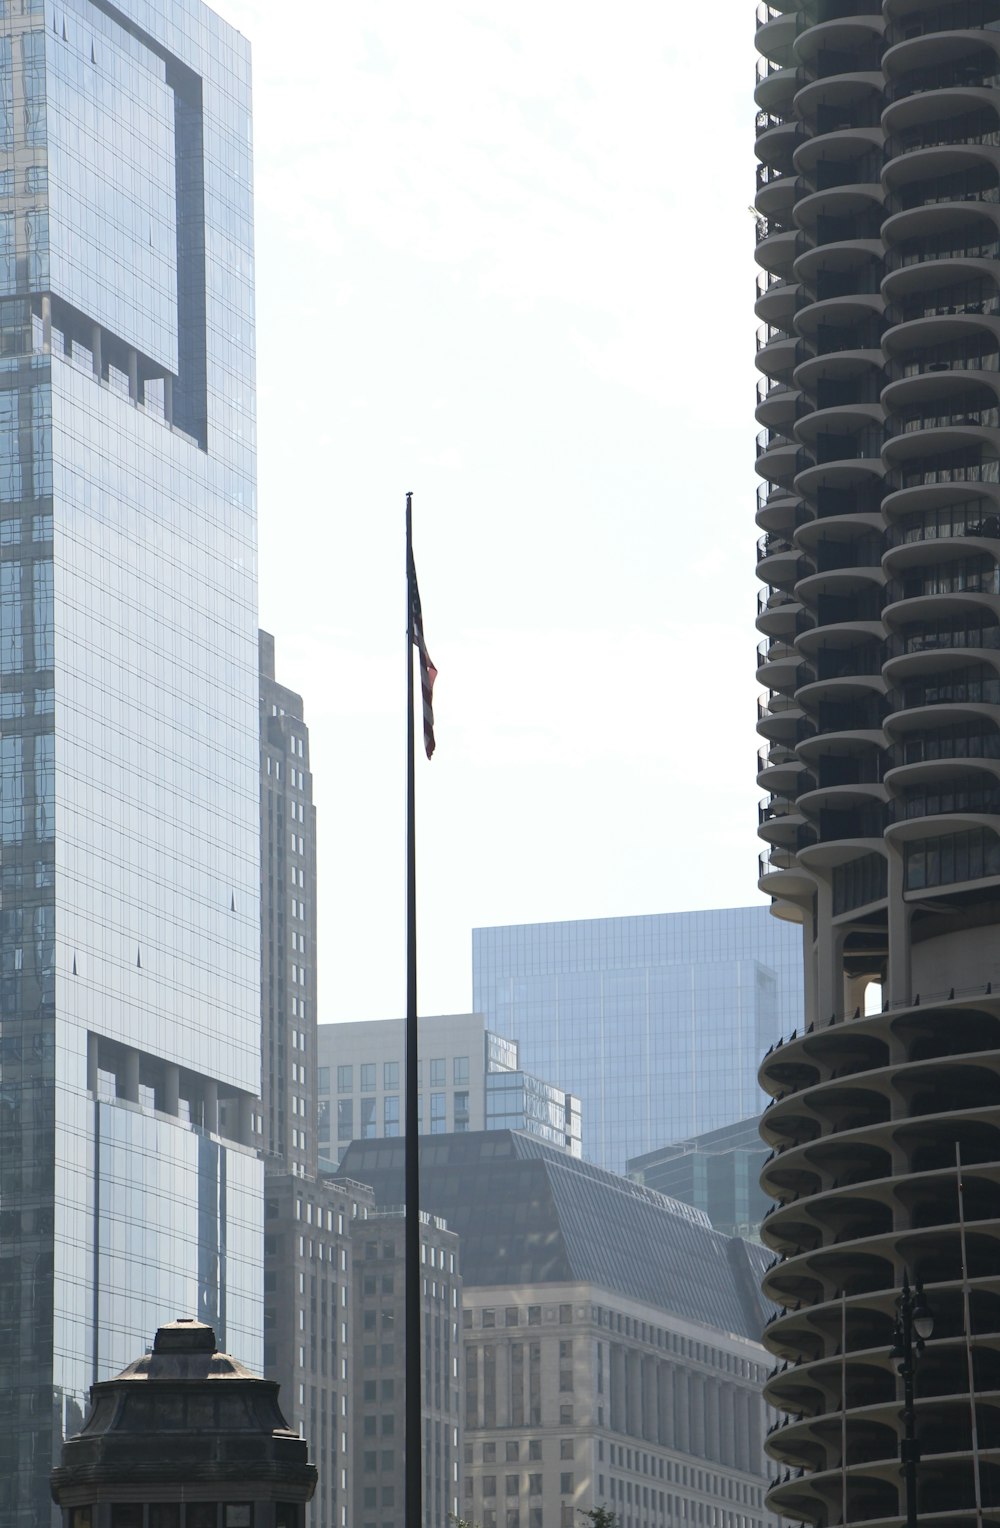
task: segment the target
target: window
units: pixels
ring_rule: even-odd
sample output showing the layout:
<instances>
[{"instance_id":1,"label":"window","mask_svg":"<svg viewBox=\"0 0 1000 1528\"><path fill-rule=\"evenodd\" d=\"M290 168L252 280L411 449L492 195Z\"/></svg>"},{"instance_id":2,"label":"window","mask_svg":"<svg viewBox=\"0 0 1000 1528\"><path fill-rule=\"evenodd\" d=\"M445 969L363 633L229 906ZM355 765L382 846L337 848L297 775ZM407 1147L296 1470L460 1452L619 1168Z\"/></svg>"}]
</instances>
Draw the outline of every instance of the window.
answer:
<instances>
[{"instance_id":1,"label":"window","mask_svg":"<svg viewBox=\"0 0 1000 1528\"><path fill-rule=\"evenodd\" d=\"M560 1494L572 1494L575 1488L573 1472L563 1472L560 1476Z\"/></svg>"},{"instance_id":2,"label":"window","mask_svg":"<svg viewBox=\"0 0 1000 1528\"><path fill-rule=\"evenodd\" d=\"M482 1453L482 1459L483 1463L496 1463L496 1446L495 1442L487 1442L483 1444Z\"/></svg>"},{"instance_id":3,"label":"window","mask_svg":"<svg viewBox=\"0 0 1000 1528\"><path fill-rule=\"evenodd\" d=\"M529 1488L529 1495L534 1496L538 1496L542 1495L543 1489L542 1483L543 1479L542 1474L532 1474L528 1476Z\"/></svg>"},{"instance_id":4,"label":"window","mask_svg":"<svg viewBox=\"0 0 1000 1528\"><path fill-rule=\"evenodd\" d=\"M560 1458L563 1460L574 1460L574 1440L571 1438L564 1438L560 1440Z\"/></svg>"},{"instance_id":5,"label":"window","mask_svg":"<svg viewBox=\"0 0 1000 1528\"><path fill-rule=\"evenodd\" d=\"M456 1091L453 1096L454 1116L454 1125L456 1133L467 1132L469 1120L469 1094L465 1091Z\"/></svg>"},{"instance_id":6,"label":"window","mask_svg":"<svg viewBox=\"0 0 1000 1528\"><path fill-rule=\"evenodd\" d=\"M442 1092L433 1092L431 1096L431 1133L446 1133L446 1094Z\"/></svg>"},{"instance_id":7,"label":"window","mask_svg":"<svg viewBox=\"0 0 1000 1528\"><path fill-rule=\"evenodd\" d=\"M573 1407L570 1403L570 1405L561 1405L559 1409L559 1422L561 1426L573 1425L574 1416Z\"/></svg>"},{"instance_id":8,"label":"window","mask_svg":"<svg viewBox=\"0 0 1000 1528\"><path fill-rule=\"evenodd\" d=\"M537 1305L528 1307L528 1326L541 1325L541 1307Z\"/></svg>"},{"instance_id":9,"label":"window","mask_svg":"<svg viewBox=\"0 0 1000 1528\"><path fill-rule=\"evenodd\" d=\"M353 1088L353 1067L349 1065L337 1066L337 1086L338 1092L351 1092Z\"/></svg>"},{"instance_id":10,"label":"window","mask_svg":"<svg viewBox=\"0 0 1000 1528\"><path fill-rule=\"evenodd\" d=\"M376 1098L363 1097L360 1101L360 1122L361 1128L360 1133L362 1139L371 1139L376 1137L377 1133L376 1112Z\"/></svg>"},{"instance_id":11,"label":"window","mask_svg":"<svg viewBox=\"0 0 1000 1528\"><path fill-rule=\"evenodd\" d=\"M491 1309L483 1309L482 1314L482 1326L485 1328L495 1328L495 1310Z\"/></svg>"},{"instance_id":12,"label":"window","mask_svg":"<svg viewBox=\"0 0 1000 1528\"><path fill-rule=\"evenodd\" d=\"M430 1075L429 1079L431 1087L438 1086L443 1086L446 1081L446 1062L445 1058L437 1058L430 1061Z\"/></svg>"},{"instance_id":13,"label":"window","mask_svg":"<svg viewBox=\"0 0 1000 1528\"><path fill-rule=\"evenodd\" d=\"M349 1141L353 1139L354 1132L353 1125L353 1099L338 1099L337 1104L338 1134L338 1141Z\"/></svg>"},{"instance_id":14,"label":"window","mask_svg":"<svg viewBox=\"0 0 1000 1528\"><path fill-rule=\"evenodd\" d=\"M542 1458L542 1443L540 1439L531 1439L528 1444L528 1455L529 1461L540 1461Z\"/></svg>"},{"instance_id":15,"label":"window","mask_svg":"<svg viewBox=\"0 0 1000 1528\"><path fill-rule=\"evenodd\" d=\"M572 1320L572 1306L569 1304L561 1304L559 1307L559 1320L560 1324L571 1324Z\"/></svg>"},{"instance_id":16,"label":"window","mask_svg":"<svg viewBox=\"0 0 1000 1528\"><path fill-rule=\"evenodd\" d=\"M491 1474L482 1476L483 1497L496 1497L496 1476Z\"/></svg>"},{"instance_id":17,"label":"window","mask_svg":"<svg viewBox=\"0 0 1000 1528\"><path fill-rule=\"evenodd\" d=\"M374 1092L376 1088L376 1063L365 1063L360 1065L359 1069L360 1075L360 1088L361 1092Z\"/></svg>"},{"instance_id":18,"label":"window","mask_svg":"<svg viewBox=\"0 0 1000 1528\"><path fill-rule=\"evenodd\" d=\"M394 1090L399 1088L399 1079L400 1067L398 1061L386 1061L383 1065L383 1085L385 1090Z\"/></svg>"},{"instance_id":19,"label":"window","mask_svg":"<svg viewBox=\"0 0 1000 1528\"><path fill-rule=\"evenodd\" d=\"M509 1497L517 1497L519 1494L519 1476L516 1474L507 1474L505 1477L505 1495Z\"/></svg>"},{"instance_id":20,"label":"window","mask_svg":"<svg viewBox=\"0 0 1000 1528\"><path fill-rule=\"evenodd\" d=\"M383 1133L385 1137L397 1137L399 1133L400 1118L399 1095L384 1095L384 1124Z\"/></svg>"},{"instance_id":21,"label":"window","mask_svg":"<svg viewBox=\"0 0 1000 1528\"><path fill-rule=\"evenodd\" d=\"M519 1443L515 1440L507 1440L505 1447L505 1456L507 1462L518 1462L519 1458Z\"/></svg>"},{"instance_id":22,"label":"window","mask_svg":"<svg viewBox=\"0 0 1000 1528\"><path fill-rule=\"evenodd\" d=\"M468 1083L469 1079L469 1059L466 1055L461 1057L457 1056L453 1058L453 1081L455 1085Z\"/></svg>"}]
</instances>

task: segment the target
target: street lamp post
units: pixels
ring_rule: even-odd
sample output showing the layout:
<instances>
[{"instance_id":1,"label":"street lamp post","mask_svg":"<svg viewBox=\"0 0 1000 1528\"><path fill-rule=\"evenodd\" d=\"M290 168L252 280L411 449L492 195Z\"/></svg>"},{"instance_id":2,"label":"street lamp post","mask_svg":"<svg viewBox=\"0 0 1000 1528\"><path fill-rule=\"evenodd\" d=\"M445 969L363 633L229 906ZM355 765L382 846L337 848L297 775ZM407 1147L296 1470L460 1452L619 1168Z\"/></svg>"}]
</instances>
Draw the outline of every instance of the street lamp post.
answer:
<instances>
[{"instance_id":1,"label":"street lamp post","mask_svg":"<svg viewBox=\"0 0 1000 1528\"><path fill-rule=\"evenodd\" d=\"M917 1528L916 1476L920 1455L920 1448L915 1429L914 1390L915 1361L933 1330L933 1317L926 1303L920 1282L911 1288L908 1273L904 1268L903 1287L896 1304L897 1313L894 1345L891 1356L903 1381L904 1400L903 1411L904 1434L900 1447L900 1458L904 1475L906 1506L906 1528Z\"/></svg>"}]
</instances>

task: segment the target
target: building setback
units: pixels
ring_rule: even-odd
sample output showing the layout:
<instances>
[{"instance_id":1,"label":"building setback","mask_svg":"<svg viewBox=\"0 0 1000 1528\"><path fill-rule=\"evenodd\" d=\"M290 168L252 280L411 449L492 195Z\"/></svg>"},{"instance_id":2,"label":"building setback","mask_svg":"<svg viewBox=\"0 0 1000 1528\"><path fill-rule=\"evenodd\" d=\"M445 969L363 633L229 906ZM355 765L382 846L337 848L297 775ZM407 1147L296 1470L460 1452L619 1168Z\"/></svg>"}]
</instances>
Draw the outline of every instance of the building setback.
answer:
<instances>
[{"instance_id":1,"label":"building setback","mask_svg":"<svg viewBox=\"0 0 1000 1528\"><path fill-rule=\"evenodd\" d=\"M773 1522L762 1505L767 1481L762 1443L767 1418L760 1392L766 1357L756 1338L766 1316L756 1287L766 1259L761 1248L712 1232L703 1214L519 1133L494 1131L426 1139L421 1146L421 1200L458 1234L462 1252L464 1365L462 1516L489 1528L570 1528L578 1511L606 1504L619 1514L623 1528L673 1528L680 1523L713 1521L720 1528L757 1528ZM373 1185L378 1204L392 1203L402 1192L403 1142L354 1142L340 1170Z\"/></svg>"},{"instance_id":2,"label":"building setback","mask_svg":"<svg viewBox=\"0 0 1000 1528\"><path fill-rule=\"evenodd\" d=\"M317 1157L317 1109L316 812L313 804L308 733L301 696L276 681L274 637L259 631L261 897L262 1093L265 1150L273 1169L282 1164L293 1175L315 1176Z\"/></svg>"},{"instance_id":3,"label":"building setback","mask_svg":"<svg viewBox=\"0 0 1000 1528\"><path fill-rule=\"evenodd\" d=\"M481 1014L421 1016L418 1079L419 1129L427 1134L513 1128L526 1131L579 1156L581 1152L581 1112L579 1099L556 1084L545 1081L521 1069L518 1043L488 1032ZM327 1024L319 1027L319 1145L320 1155L336 1164L352 1140L401 1137L405 1122L403 1077L404 1073L405 1024L402 1019Z\"/></svg>"},{"instance_id":4,"label":"building setback","mask_svg":"<svg viewBox=\"0 0 1000 1528\"><path fill-rule=\"evenodd\" d=\"M755 1072L766 1046L801 1020L801 933L774 920L760 907L479 929L473 930L473 1003L494 1032L520 1042L524 1064L572 1090L582 1101L587 1159L622 1173L628 1158L689 1136L736 1122L758 1112L763 1102Z\"/></svg>"},{"instance_id":5,"label":"building setback","mask_svg":"<svg viewBox=\"0 0 1000 1528\"><path fill-rule=\"evenodd\" d=\"M51 1517L48 1477L64 1436L80 1427L90 1386L119 1372L179 1310L206 1321L238 1362L260 1369L262 1168L258 1158L260 1054L252 193L248 43L198 0L62 0L58 8L28 0L1 8L0 33L3 258L0 262L0 1421L0 1526L37 1528Z\"/></svg>"},{"instance_id":6,"label":"building setback","mask_svg":"<svg viewBox=\"0 0 1000 1528\"><path fill-rule=\"evenodd\" d=\"M760 347L758 498L762 705L762 883L783 918L801 920L806 935L806 1023L765 1058L760 1078L772 1097L762 1127L772 1151L763 1182L777 1201L761 1230L776 1259L763 1287L781 1308L766 1337L779 1364L766 1394L787 1416L769 1444L785 1472L770 1496L773 1511L819 1525L940 1521L953 1528L1000 1524L996 1350L1000 1339L1000 1092L1000 412L1000 219L1000 4L954 0L785 0L758 10L757 175ZM905 1277L921 1282L934 1329L915 1362L914 1442L907 1442L896 1311Z\"/></svg>"}]
</instances>

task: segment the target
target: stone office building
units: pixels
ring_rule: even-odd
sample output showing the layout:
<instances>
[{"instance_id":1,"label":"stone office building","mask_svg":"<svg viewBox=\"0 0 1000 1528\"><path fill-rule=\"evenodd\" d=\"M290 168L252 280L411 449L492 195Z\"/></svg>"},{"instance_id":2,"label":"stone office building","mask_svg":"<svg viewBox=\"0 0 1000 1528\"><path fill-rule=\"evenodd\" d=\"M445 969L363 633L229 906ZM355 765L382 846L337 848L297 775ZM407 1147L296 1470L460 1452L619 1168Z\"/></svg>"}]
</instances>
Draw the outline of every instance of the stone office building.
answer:
<instances>
[{"instance_id":1,"label":"stone office building","mask_svg":"<svg viewBox=\"0 0 1000 1528\"><path fill-rule=\"evenodd\" d=\"M757 1338L766 1318L756 1287L766 1258L761 1247L713 1232L704 1213L515 1132L481 1132L422 1141L422 1201L459 1233L462 1248L464 1381L461 1515L487 1528L572 1528L579 1511L606 1504L618 1514L622 1528L765 1528L774 1522L762 1505L769 1478L762 1445L766 1416L761 1389L768 1362ZM355 1142L345 1156L341 1171L373 1184L378 1203L390 1203L402 1193L402 1142Z\"/></svg>"},{"instance_id":2,"label":"stone office building","mask_svg":"<svg viewBox=\"0 0 1000 1528\"><path fill-rule=\"evenodd\" d=\"M354 1266L354 1363L353 1528L394 1528L401 1522L405 1499L405 1210L391 1208L354 1221L352 1231ZM461 1333L462 1287L458 1239L440 1218L421 1212L423 1479L423 1519L425 1528L438 1528L459 1512L459 1463L461 1456Z\"/></svg>"}]
</instances>

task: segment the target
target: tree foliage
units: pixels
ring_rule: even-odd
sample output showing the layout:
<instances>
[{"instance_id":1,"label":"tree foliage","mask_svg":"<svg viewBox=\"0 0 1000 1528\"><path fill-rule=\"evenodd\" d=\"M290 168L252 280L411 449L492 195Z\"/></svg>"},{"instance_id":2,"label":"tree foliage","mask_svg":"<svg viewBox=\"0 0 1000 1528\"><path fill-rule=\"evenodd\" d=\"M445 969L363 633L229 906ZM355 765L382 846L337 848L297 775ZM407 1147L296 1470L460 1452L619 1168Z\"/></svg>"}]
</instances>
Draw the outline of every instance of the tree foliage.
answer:
<instances>
[{"instance_id":1,"label":"tree foliage","mask_svg":"<svg viewBox=\"0 0 1000 1528\"><path fill-rule=\"evenodd\" d=\"M620 1528L620 1520L617 1512L604 1505L587 1509L578 1509L579 1514L590 1522L591 1528Z\"/></svg>"}]
</instances>

